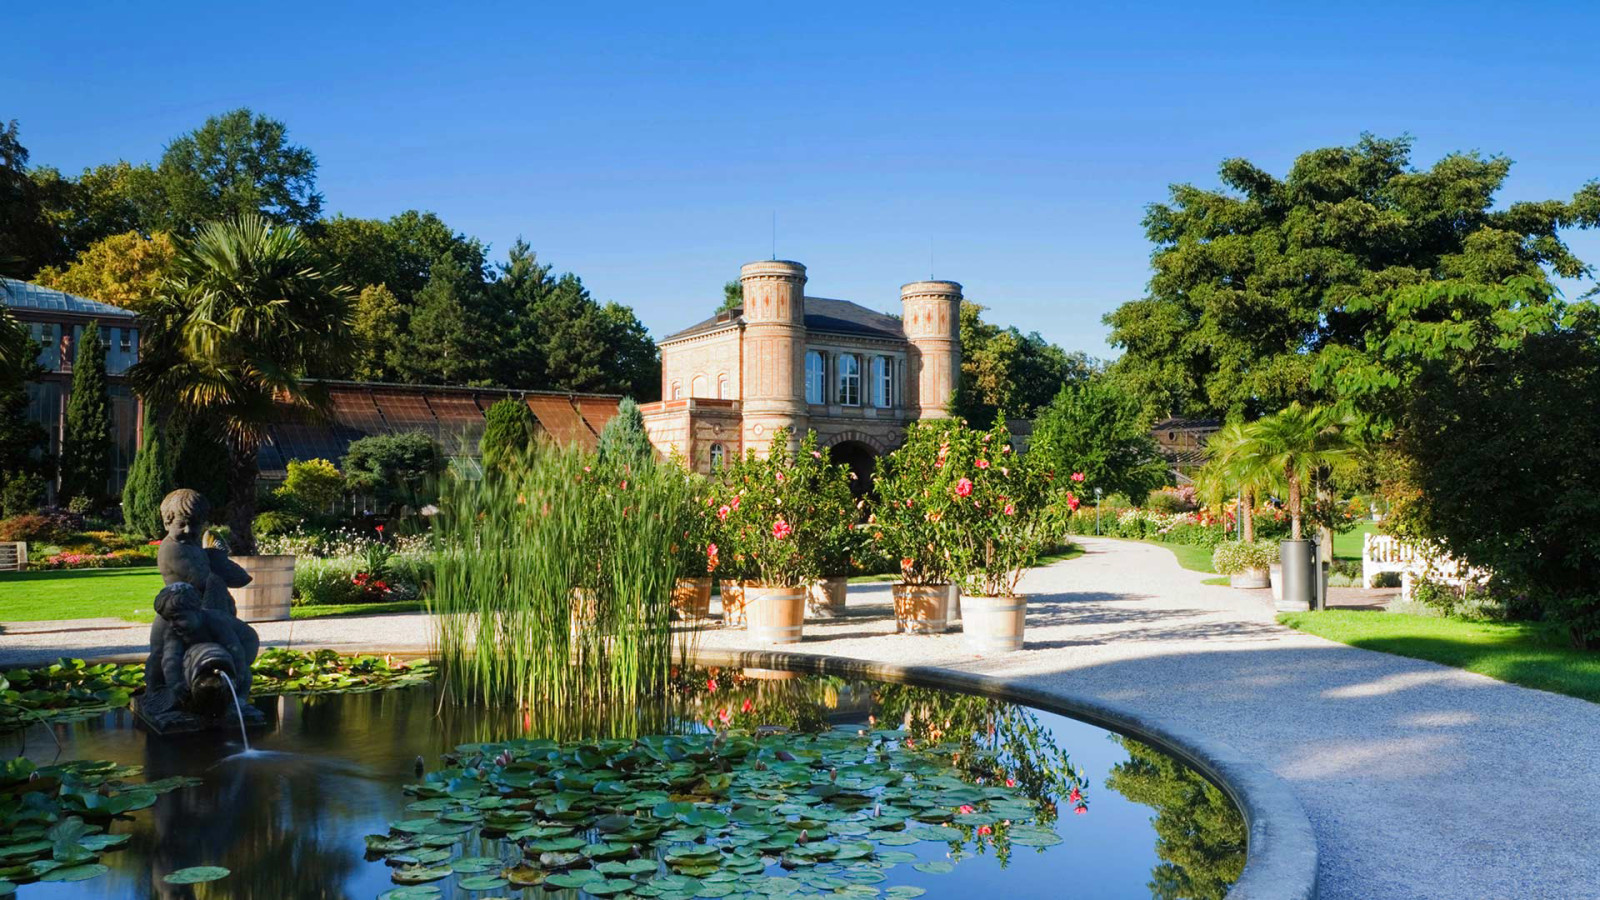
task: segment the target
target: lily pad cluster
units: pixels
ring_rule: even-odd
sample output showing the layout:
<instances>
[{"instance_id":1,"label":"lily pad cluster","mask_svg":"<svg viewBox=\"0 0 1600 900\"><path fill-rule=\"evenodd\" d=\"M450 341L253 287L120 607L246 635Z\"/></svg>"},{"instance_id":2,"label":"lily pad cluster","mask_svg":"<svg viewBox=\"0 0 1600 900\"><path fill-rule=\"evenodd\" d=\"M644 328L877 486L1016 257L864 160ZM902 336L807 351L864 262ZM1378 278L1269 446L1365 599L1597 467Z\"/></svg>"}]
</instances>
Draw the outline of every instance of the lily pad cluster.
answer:
<instances>
[{"instance_id":1,"label":"lily pad cluster","mask_svg":"<svg viewBox=\"0 0 1600 900\"><path fill-rule=\"evenodd\" d=\"M40 721L63 721L90 717L114 709L126 707L131 697L144 688L144 664L88 664L82 659L63 658L48 666L10 670L0 675L0 733L23 728ZM386 656L344 655L325 649L309 653L281 648L264 649L254 664L253 696L310 694L328 692L361 692L406 687L429 682L437 672L433 664L426 659L404 660Z\"/></svg>"},{"instance_id":2,"label":"lily pad cluster","mask_svg":"<svg viewBox=\"0 0 1600 900\"><path fill-rule=\"evenodd\" d=\"M0 895L12 894L18 885L31 882L82 881L105 874L109 868L99 862L100 856L123 847L131 836L107 833L112 821L153 805L160 794L199 783L199 779L178 776L151 782L135 781L142 768L101 761L76 761L39 768L23 756L0 763Z\"/></svg>"},{"instance_id":3,"label":"lily pad cluster","mask_svg":"<svg viewBox=\"0 0 1600 900\"><path fill-rule=\"evenodd\" d=\"M888 884L897 866L928 874L950 872L956 862L1004 829L1013 845L1045 847L1062 841L1041 815L1041 805L1015 786L962 779L946 748L905 745L903 731L862 731L852 726L818 734L695 734L563 743L543 739L463 745L421 783L408 786L408 817L391 822L388 833L366 837L369 857L386 859L398 888L382 895L389 900L433 896L430 883L456 876L461 889L576 888L593 897L754 900L823 894L908 900L925 892L920 886ZM458 846L475 835L499 851L491 856L458 856Z\"/></svg>"}]
</instances>

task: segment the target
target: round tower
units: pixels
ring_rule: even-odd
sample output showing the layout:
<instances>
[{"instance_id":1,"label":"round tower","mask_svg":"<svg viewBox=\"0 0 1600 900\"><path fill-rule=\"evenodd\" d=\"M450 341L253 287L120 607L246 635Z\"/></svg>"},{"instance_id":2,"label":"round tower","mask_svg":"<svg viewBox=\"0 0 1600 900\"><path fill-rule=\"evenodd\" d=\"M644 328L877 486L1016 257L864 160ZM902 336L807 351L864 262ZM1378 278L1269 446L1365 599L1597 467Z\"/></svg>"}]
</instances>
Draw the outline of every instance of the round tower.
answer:
<instances>
[{"instance_id":1,"label":"round tower","mask_svg":"<svg viewBox=\"0 0 1600 900\"><path fill-rule=\"evenodd\" d=\"M902 285L903 327L910 344L907 405L920 418L948 417L951 398L960 377L961 359L959 320L962 286L953 281L920 281Z\"/></svg>"},{"instance_id":2,"label":"round tower","mask_svg":"<svg viewBox=\"0 0 1600 900\"><path fill-rule=\"evenodd\" d=\"M806 332L804 314L805 266L797 262L776 260L750 263L742 266L740 280L743 292L742 405L743 445L765 456L777 428L788 427L795 433L790 446L795 446L808 424L803 375Z\"/></svg>"}]
</instances>

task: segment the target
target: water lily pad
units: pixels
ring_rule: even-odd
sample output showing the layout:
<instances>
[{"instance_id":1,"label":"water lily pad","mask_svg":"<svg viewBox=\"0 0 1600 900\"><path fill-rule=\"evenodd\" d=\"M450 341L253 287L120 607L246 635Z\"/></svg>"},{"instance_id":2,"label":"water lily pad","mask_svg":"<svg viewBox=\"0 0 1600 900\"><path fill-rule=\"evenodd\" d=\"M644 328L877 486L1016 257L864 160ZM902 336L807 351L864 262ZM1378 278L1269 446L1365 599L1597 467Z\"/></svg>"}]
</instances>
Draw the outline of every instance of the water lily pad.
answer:
<instances>
[{"instance_id":1,"label":"water lily pad","mask_svg":"<svg viewBox=\"0 0 1600 900\"><path fill-rule=\"evenodd\" d=\"M420 884L445 878L454 873L449 864L440 866L406 866L395 869L391 874L391 879L398 884Z\"/></svg>"},{"instance_id":2,"label":"water lily pad","mask_svg":"<svg viewBox=\"0 0 1600 900\"><path fill-rule=\"evenodd\" d=\"M422 885L396 888L385 891L378 895L378 900L432 900L440 895L440 888L430 885Z\"/></svg>"},{"instance_id":3,"label":"water lily pad","mask_svg":"<svg viewBox=\"0 0 1600 900\"><path fill-rule=\"evenodd\" d=\"M502 864L501 859L490 857L462 857L452 861L451 865L453 870L458 874L476 874L489 871L490 869L499 868Z\"/></svg>"},{"instance_id":4,"label":"water lily pad","mask_svg":"<svg viewBox=\"0 0 1600 900\"><path fill-rule=\"evenodd\" d=\"M595 866L595 871L608 876L615 875L626 876L658 871L658 865L654 859L632 859L623 861L610 861L602 862Z\"/></svg>"},{"instance_id":5,"label":"water lily pad","mask_svg":"<svg viewBox=\"0 0 1600 900\"><path fill-rule=\"evenodd\" d=\"M580 888L592 881L604 881L604 876L592 870L577 870L572 872L551 874L545 880L544 884L562 888Z\"/></svg>"},{"instance_id":6,"label":"water lily pad","mask_svg":"<svg viewBox=\"0 0 1600 900\"><path fill-rule=\"evenodd\" d=\"M529 866L519 866L503 870L502 875L509 880L511 884L521 887L534 886L544 883L548 874L544 870Z\"/></svg>"},{"instance_id":7,"label":"water lily pad","mask_svg":"<svg viewBox=\"0 0 1600 900\"><path fill-rule=\"evenodd\" d=\"M99 863L55 868L43 874L39 879L43 882L78 882L101 876L109 871L109 867Z\"/></svg>"},{"instance_id":8,"label":"water lily pad","mask_svg":"<svg viewBox=\"0 0 1600 900\"><path fill-rule=\"evenodd\" d=\"M482 891L498 889L508 886L509 881L503 877L488 875L476 875L461 879L456 883L460 888L470 891Z\"/></svg>"},{"instance_id":9,"label":"water lily pad","mask_svg":"<svg viewBox=\"0 0 1600 900\"><path fill-rule=\"evenodd\" d=\"M911 900L926 893L926 889L922 887L906 885L898 885L889 888L884 892L886 897L892 900Z\"/></svg>"},{"instance_id":10,"label":"water lily pad","mask_svg":"<svg viewBox=\"0 0 1600 900\"><path fill-rule=\"evenodd\" d=\"M582 890L592 895L599 896L610 896L625 893L633 890L637 886L633 881L616 879L602 879L589 881L581 886Z\"/></svg>"},{"instance_id":11,"label":"water lily pad","mask_svg":"<svg viewBox=\"0 0 1600 900\"><path fill-rule=\"evenodd\" d=\"M180 869L168 874L162 878L168 884L193 884L204 883L219 880L230 875L231 871L225 867L213 866L200 866Z\"/></svg>"},{"instance_id":12,"label":"water lily pad","mask_svg":"<svg viewBox=\"0 0 1600 900\"><path fill-rule=\"evenodd\" d=\"M954 866L948 861L937 860L924 862L913 865L914 870L928 874L945 874L953 871Z\"/></svg>"}]
</instances>

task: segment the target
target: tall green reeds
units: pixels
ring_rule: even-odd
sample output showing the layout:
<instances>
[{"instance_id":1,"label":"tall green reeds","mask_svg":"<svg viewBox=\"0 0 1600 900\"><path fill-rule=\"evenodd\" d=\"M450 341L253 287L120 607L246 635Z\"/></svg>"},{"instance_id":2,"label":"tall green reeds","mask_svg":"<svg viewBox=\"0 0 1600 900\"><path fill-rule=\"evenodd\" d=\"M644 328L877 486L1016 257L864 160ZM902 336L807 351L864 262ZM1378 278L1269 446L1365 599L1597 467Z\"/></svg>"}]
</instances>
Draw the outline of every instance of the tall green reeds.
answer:
<instances>
[{"instance_id":1,"label":"tall green reeds","mask_svg":"<svg viewBox=\"0 0 1600 900\"><path fill-rule=\"evenodd\" d=\"M438 550L434 587L427 601L435 621L435 654L448 697L456 702L515 705L543 710L638 706L667 687L675 642L690 640L693 630L672 628L670 599L680 563L677 544L682 538L690 490L686 473L676 466L634 461L603 463L592 453L545 444L534 450L523 464L485 473L481 480L453 479L444 486L434 530Z\"/></svg>"}]
</instances>

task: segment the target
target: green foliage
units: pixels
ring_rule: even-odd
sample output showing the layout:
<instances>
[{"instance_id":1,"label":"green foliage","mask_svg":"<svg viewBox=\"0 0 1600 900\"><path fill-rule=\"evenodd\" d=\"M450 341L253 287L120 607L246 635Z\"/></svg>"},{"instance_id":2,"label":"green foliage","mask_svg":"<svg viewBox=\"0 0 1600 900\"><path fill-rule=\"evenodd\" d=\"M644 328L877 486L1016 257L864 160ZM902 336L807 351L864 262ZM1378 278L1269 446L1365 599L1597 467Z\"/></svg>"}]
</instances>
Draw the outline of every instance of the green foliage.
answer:
<instances>
[{"instance_id":1,"label":"green foliage","mask_svg":"<svg viewBox=\"0 0 1600 900\"><path fill-rule=\"evenodd\" d=\"M348 374L356 379L366 381L398 381L395 359L401 348L404 320L404 312L395 294L384 284L363 287L356 301L353 322L353 336L358 347Z\"/></svg>"},{"instance_id":2,"label":"green foliage","mask_svg":"<svg viewBox=\"0 0 1600 900\"><path fill-rule=\"evenodd\" d=\"M275 492L279 498L289 503L292 508L311 515L326 515L342 500L345 489L345 478L334 464L324 459L289 460L285 481Z\"/></svg>"},{"instance_id":3,"label":"green foliage","mask_svg":"<svg viewBox=\"0 0 1600 900\"><path fill-rule=\"evenodd\" d=\"M638 466L647 464L654 459L654 452L644 425L642 413L637 404L631 398L625 397L619 402L617 413L605 425L599 438L599 453L602 459L622 465Z\"/></svg>"},{"instance_id":4,"label":"green foliage","mask_svg":"<svg viewBox=\"0 0 1600 900\"><path fill-rule=\"evenodd\" d=\"M29 151L21 144L17 120L12 119L0 128L0 275L25 279L40 267L63 261L64 249L59 242L59 233L48 223L42 189L28 174Z\"/></svg>"},{"instance_id":5,"label":"green foliage","mask_svg":"<svg viewBox=\"0 0 1600 900\"><path fill-rule=\"evenodd\" d=\"M305 379L308 374L333 368L346 352L350 324L346 290L328 274L314 267L310 244L296 228L272 225L252 213L235 220L206 224L192 240L182 240L167 291L148 315L140 360L128 374L147 402L173 407L224 431L229 451L227 521L240 556L255 551L251 527L255 512L256 457L265 426L279 414L279 397L304 406L319 406L321 397Z\"/></svg>"},{"instance_id":6,"label":"green foliage","mask_svg":"<svg viewBox=\"0 0 1600 900\"><path fill-rule=\"evenodd\" d=\"M253 521L253 533L260 539L291 534L303 525L304 521L303 517L296 513L280 510L270 510L258 514Z\"/></svg>"},{"instance_id":7,"label":"green foliage","mask_svg":"<svg viewBox=\"0 0 1600 900\"><path fill-rule=\"evenodd\" d=\"M1356 448L1353 417L1329 408L1307 408L1294 401L1284 410L1251 423L1245 430L1245 442L1234 451L1243 471L1258 471L1270 479L1271 486L1286 491L1288 512L1291 522L1291 539L1300 541L1305 513L1304 493L1328 474L1351 464Z\"/></svg>"},{"instance_id":8,"label":"green foliage","mask_svg":"<svg viewBox=\"0 0 1600 900\"><path fill-rule=\"evenodd\" d=\"M1044 519L1047 494L1047 476L1030 455L1020 456L1012 452L1012 439L1003 419L998 417L989 430L980 432L963 426L949 433L948 453L943 456L944 469L957 479L944 514L947 521L954 519L954 550L962 591L972 596L1013 597L1023 572L1034 563L1048 542Z\"/></svg>"},{"instance_id":9,"label":"green foliage","mask_svg":"<svg viewBox=\"0 0 1600 900\"><path fill-rule=\"evenodd\" d=\"M1093 362L1082 353L1069 353L1045 340L1036 332L1025 335L1014 326L1007 329L982 321L981 313L987 308L969 300L961 303L959 331L962 360L961 377L952 401L952 414L973 421L990 421L1000 412L1023 417L1032 417L1049 403L1063 387L1087 379L1094 368Z\"/></svg>"},{"instance_id":10,"label":"green foliage","mask_svg":"<svg viewBox=\"0 0 1600 900\"><path fill-rule=\"evenodd\" d=\"M52 267L41 269L32 280L36 283L72 294L89 298L141 313L153 303L169 270L176 251L169 235L158 232L147 237L136 229L105 237L85 247L65 270Z\"/></svg>"},{"instance_id":11,"label":"green foliage","mask_svg":"<svg viewBox=\"0 0 1600 900\"><path fill-rule=\"evenodd\" d=\"M507 397L491 405L485 416L485 429L479 445L480 455L486 471L504 471L522 464L533 450L539 426L525 400L519 397Z\"/></svg>"},{"instance_id":12,"label":"green foliage","mask_svg":"<svg viewBox=\"0 0 1600 900\"><path fill-rule=\"evenodd\" d=\"M98 323L92 322L82 330L78 344L68 405L60 463L60 498L63 502L82 497L98 503L111 477L112 433L111 408L106 368L106 347L99 337Z\"/></svg>"},{"instance_id":13,"label":"green foliage","mask_svg":"<svg viewBox=\"0 0 1600 900\"><path fill-rule=\"evenodd\" d=\"M946 517L956 498L956 486L961 477L946 461L951 445L966 446L964 421L952 418L920 421L909 426L903 446L877 460L873 483L878 500L868 521L873 542L889 559L896 560L903 579L908 584L948 584L960 578L960 567L950 548L956 545L961 521L955 516Z\"/></svg>"},{"instance_id":14,"label":"green foliage","mask_svg":"<svg viewBox=\"0 0 1600 900\"><path fill-rule=\"evenodd\" d=\"M43 500L46 473L52 472L52 461L44 451L47 434L29 417L29 402L25 384L41 371L36 362L38 347L25 327L0 304L0 515L11 516L33 511ZM4 132L0 130L0 149L3 149Z\"/></svg>"},{"instance_id":15,"label":"green foliage","mask_svg":"<svg viewBox=\"0 0 1600 900\"><path fill-rule=\"evenodd\" d=\"M144 406L143 437L132 461L122 495L122 507L124 526L129 532L147 538L153 538L163 533L159 506L164 495L163 488L170 480L169 462L170 452L166 443L165 429L161 426L159 414L152 403Z\"/></svg>"},{"instance_id":16,"label":"green foliage","mask_svg":"<svg viewBox=\"0 0 1600 900\"><path fill-rule=\"evenodd\" d=\"M1130 759L1114 766L1105 784L1128 799L1155 809L1156 851L1162 861L1153 869L1150 889L1153 897L1223 900L1242 873L1246 862L1247 828L1243 818L1228 797L1200 774L1171 757L1133 739L1118 737L1117 741L1127 750Z\"/></svg>"},{"instance_id":17,"label":"green foliage","mask_svg":"<svg viewBox=\"0 0 1600 900\"><path fill-rule=\"evenodd\" d=\"M12 517L24 515L37 509L44 503L48 484L38 472L13 470L6 473L3 482L0 482L0 516Z\"/></svg>"},{"instance_id":18,"label":"green foliage","mask_svg":"<svg viewBox=\"0 0 1600 900\"><path fill-rule=\"evenodd\" d=\"M681 536L689 495L681 470L665 465L626 470L573 447L552 446L533 456L528 464L499 478L446 480L433 526L436 548L434 585L428 597L444 684L456 701L568 708L607 706L625 710L666 685L673 653L669 600L680 572L673 545Z\"/></svg>"},{"instance_id":19,"label":"green foliage","mask_svg":"<svg viewBox=\"0 0 1600 900\"><path fill-rule=\"evenodd\" d=\"M1600 344L1591 320L1578 320L1569 328L1527 335L1509 346L1422 364L1399 426L1398 443L1409 465L1400 482L1415 492L1396 504L1391 526L1407 537L1440 546L1452 556L1492 572L1499 593L1527 595L1549 619L1566 628L1577 647L1600 647L1600 542L1594 524L1600 516L1600 420L1579 410L1592 410L1600 389Z\"/></svg>"},{"instance_id":20,"label":"green foliage","mask_svg":"<svg viewBox=\"0 0 1600 900\"><path fill-rule=\"evenodd\" d=\"M393 514L403 505L417 510L437 497L438 479L445 471L447 462L438 445L427 435L419 432L367 436L352 442L341 463L349 488L374 495L379 507Z\"/></svg>"},{"instance_id":21,"label":"green foliage","mask_svg":"<svg viewBox=\"0 0 1600 900\"><path fill-rule=\"evenodd\" d=\"M1143 400L1149 418L1175 414L1249 419L1284 408L1293 400L1308 404L1340 399L1327 393L1345 357L1377 347L1402 323L1432 321L1428 311L1403 304L1382 315L1368 298L1387 298L1407 289L1427 291L1440 280L1491 286L1519 276L1543 280L1547 269L1568 278L1582 276L1588 270L1560 238L1558 228L1593 227L1600 218L1600 184L1588 183L1568 201L1513 202L1496 209L1495 198L1511 166L1506 157L1451 153L1426 171L1410 167L1411 140L1364 137L1354 146L1313 150L1298 157L1281 181L1242 158L1222 162L1222 191L1175 184L1169 203L1151 205L1143 225L1155 248L1148 296L1125 304L1106 317L1112 343L1126 349L1114 368Z\"/></svg>"},{"instance_id":22,"label":"green foliage","mask_svg":"<svg viewBox=\"0 0 1600 900\"><path fill-rule=\"evenodd\" d=\"M775 431L766 458L758 457L752 448L743 458L729 462L718 472L718 485L714 493L719 523L716 542L723 557L731 564L724 576L733 571L765 587L805 587L821 576L825 553L838 538L837 531L853 525L855 510L848 483L848 467L830 462L828 453L818 448L815 433L810 431L794 450L790 448L792 433L786 428Z\"/></svg>"},{"instance_id":23,"label":"green foliage","mask_svg":"<svg viewBox=\"0 0 1600 900\"><path fill-rule=\"evenodd\" d=\"M1044 469L1057 475L1057 484L1065 486L1069 473L1083 473L1083 484L1101 488L1106 494L1121 493L1139 499L1168 481L1168 466L1150 434L1148 420L1143 417L1136 400L1115 381L1100 375L1075 384L1064 385L1035 421L1028 456Z\"/></svg>"},{"instance_id":24,"label":"green foliage","mask_svg":"<svg viewBox=\"0 0 1600 900\"><path fill-rule=\"evenodd\" d=\"M1229 541L1216 544L1212 556L1212 569L1222 575L1235 575L1254 570L1264 570L1277 563L1279 558L1279 549L1277 545L1269 542L1254 542Z\"/></svg>"},{"instance_id":25,"label":"green foliage","mask_svg":"<svg viewBox=\"0 0 1600 900\"><path fill-rule=\"evenodd\" d=\"M742 308L743 298L742 281L732 280L724 283L723 287L724 297L716 312L720 313Z\"/></svg>"},{"instance_id":26,"label":"green foliage","mask_svg":"<svg viewBox=\"0 0 1600 900\"><path fill-rule=\"evenodd\" d=\"M170 230L186 234L205 222L256 215L276 224L307 226L317 221L323 198L316 190L316 159L310 150L289 143L285 124L242 108L209 118L201 127L168 143L156 173L164 203L163 220Z\"/></svg>"}]
</instances>

